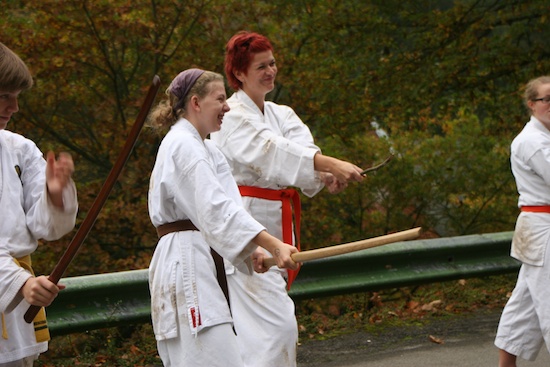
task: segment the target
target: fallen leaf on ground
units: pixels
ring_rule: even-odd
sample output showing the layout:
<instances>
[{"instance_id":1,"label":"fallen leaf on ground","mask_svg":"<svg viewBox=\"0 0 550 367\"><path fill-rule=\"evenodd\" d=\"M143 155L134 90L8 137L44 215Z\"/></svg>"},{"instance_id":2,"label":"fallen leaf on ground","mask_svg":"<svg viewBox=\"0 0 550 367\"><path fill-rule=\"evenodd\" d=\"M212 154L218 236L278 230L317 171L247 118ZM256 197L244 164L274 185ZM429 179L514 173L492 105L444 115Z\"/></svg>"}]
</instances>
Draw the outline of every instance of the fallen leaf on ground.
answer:
<instances>
[{"instance_id":1,"label":"fallen leaf on ground","mask_svg":"<svg viewBox=\"0 0 550 367\"><path fill-rule=\"evenodd\" d=\"M440 338L436 337L432 335L430 335L429 338L430 341L438 344L444 344L444 341Z\"/></svg>"}]
</instances>

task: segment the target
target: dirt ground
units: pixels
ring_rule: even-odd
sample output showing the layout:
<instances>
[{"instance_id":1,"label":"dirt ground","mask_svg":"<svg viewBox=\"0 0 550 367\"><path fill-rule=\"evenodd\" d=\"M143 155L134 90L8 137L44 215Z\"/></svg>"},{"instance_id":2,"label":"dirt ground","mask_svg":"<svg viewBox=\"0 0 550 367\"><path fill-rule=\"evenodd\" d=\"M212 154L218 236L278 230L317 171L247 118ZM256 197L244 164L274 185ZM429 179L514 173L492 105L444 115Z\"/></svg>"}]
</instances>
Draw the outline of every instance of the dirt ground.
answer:
<instances>
[{"instance_id":1,"label":"dirt ground","mask_svg":"<svg viewBox=\"0 0 550 367\"><path fill-rule=\"evenodd\" d=\"M475 335L482 334L495 333L500 316L501 310L494 310L490 311L482 311L465 316L434 318L430 319L426 324L420 324L404 327L386 327L378 333L357 332L343 335L325 340L303 340L298 348L298 367L327 367L350 366L360 362L376 358L382 358L387 355L408 349L413 349L432 344L445 343L451 343L456 340L463 340ZM497 354L496 347L493 353Z\"/></svg>"}]
</instances>

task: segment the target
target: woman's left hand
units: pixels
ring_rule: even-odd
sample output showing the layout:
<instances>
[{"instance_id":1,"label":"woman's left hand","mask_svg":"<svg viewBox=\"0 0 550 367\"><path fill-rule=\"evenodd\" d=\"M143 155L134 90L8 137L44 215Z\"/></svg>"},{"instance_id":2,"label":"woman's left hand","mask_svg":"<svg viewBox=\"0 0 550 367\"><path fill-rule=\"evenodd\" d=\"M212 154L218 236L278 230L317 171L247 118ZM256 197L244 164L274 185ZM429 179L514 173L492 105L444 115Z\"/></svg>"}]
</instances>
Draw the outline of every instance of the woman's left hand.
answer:
<instances>
[{"instance_id":1,"label":"woman's left hand","mask_svg":"<svg viewBox=\"0 0 550 367\"><path fill-rule=\"evenodd\" d=\"M267 256L262 248L258 246L251 256L251 257L253 264L254 270L258 273L264 273L269 270L269 268L264 266L263 264L264 260Z\"/></svg>"},{"instance_id":2,"label":"woman's left hand","mask_svg":"<svg viewBox=\"0 0 550 367\"><path fill-rule=\"evenodd\" d=\"M348 186L348 182L341 182L336 179L331 173L323 172L321 172L320 175L321 179L323 182L328 191L332 194L337 194L341 192Z\"/></svg>"}]
</instances>

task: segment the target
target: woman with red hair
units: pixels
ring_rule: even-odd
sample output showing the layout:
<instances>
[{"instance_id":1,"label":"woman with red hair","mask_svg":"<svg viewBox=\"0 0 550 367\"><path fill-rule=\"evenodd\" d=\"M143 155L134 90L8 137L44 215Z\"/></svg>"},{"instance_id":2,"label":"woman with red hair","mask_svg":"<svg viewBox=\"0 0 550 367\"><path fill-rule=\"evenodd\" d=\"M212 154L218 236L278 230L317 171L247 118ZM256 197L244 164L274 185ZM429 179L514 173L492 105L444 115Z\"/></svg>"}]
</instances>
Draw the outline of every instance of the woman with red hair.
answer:
<instances>
[{"instance_id":1,"label":"woman with red hair","mask_svg":"<svg viewBox=\"0 0 550 367\"><path fill-rule=\"evenodd\" d=\"M292 187L300 188L306 196L312 197L326 185L332 194L342 191L350 181L361 181L363 177L358 166L323 154L315 144L309 129L290 107L273 103L265 100L266 95L274 89L277 68L271 43L266 37L256 33L243 31L234 35L226 45L225 72L230 86L236 91L227 101L231 109L224 117L221 130L210 135L228 160L240 190L245 208L274 235L286 243L299 247L299 221L300 213L299 194ZM252 256L256 272L252 276L242 275L232 270L227 271L231 306L239 345L246 366L263 367L296 366L296 347L298 334L293 303L286 290L298 272L272 268L265 272L263 259L269 255L259 248Z\"/></svg>"}]
</instances>

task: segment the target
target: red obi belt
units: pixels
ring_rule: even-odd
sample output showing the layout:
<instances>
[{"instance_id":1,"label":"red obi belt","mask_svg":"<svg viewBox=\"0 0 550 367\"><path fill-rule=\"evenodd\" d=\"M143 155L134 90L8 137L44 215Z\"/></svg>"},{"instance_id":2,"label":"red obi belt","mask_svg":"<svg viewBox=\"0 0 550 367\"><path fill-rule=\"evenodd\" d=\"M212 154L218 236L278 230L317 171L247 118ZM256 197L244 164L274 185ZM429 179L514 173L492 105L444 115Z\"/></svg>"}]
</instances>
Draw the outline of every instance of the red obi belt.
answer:
<instances>
[{"instance_id":1,"label":"red obi belt","mask_svg":"<svg viewBox=\"0 0 550 367\"><path fill-rule=\"evenodd\" d=\"M295 230L296 247L300 252L300 228L301 206L299 195L297 191L293 189L283 189L279 190L269 189L251 186L239 186L241 196L245 196L259 198L267 200L282 201L282 230L283 242L292 245L293 241L292 235L293 217L293 212L292 208L294 208ZM287 290L289 290L293 282L297 276L300 268L294 270L288 269Z\"/></svg>"},{"instance_id":2,"label":"red obi belt","mask_svg":"<svg viewBox=\"0 0 550 367\"><path fill-rule=\"evenodd\" d=\"M546 213L550 213L550 206L548 205L544 205L542 206L522 206L521 209L522 212L531 212Z\"/></svg>"}]
</instances>

